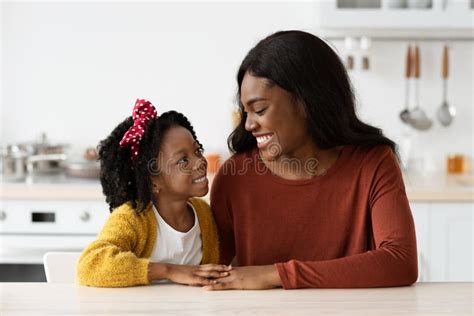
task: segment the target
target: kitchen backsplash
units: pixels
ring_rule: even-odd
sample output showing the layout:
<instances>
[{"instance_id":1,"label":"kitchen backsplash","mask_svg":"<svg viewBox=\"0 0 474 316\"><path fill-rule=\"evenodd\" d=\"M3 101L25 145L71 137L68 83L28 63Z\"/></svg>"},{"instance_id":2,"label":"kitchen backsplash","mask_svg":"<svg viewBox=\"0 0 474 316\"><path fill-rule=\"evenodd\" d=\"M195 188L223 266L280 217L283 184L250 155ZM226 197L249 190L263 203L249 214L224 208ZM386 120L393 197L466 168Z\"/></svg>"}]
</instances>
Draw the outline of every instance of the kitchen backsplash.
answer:
<instances>
[{"instance_id":1,"label":"kitchen backsplash","mask_svg":"<svg viewBox=\"0 0 474 316\"><path fill-rule=\"evenodd\" d=\"M318 34L318 30L314 28L316 13L312 2L260 3L196 3L192 4L154 3L131 4L123 3L54 3L42 4L12 2L2 4L2 72L3 88L1 128L1 141L9 143L34 139L42 132L46 132L51 140L71 143L77 147L86 147L95 144L109 133L111 129L128 115L136 97L148 98L156 105L159 112L174 109L184 112L191 120L201 141L209 151L226 152L226 137L231 129L231 112L235 103L236 71L245 54L258 40L275 31L283 29L303 29ZM402 124L398 116L404 105L404 60L407 41L374 41L369 52L370 70L364 72L361 67L361 56L356 54L354 69L350 73L356 91L360 116L368 122L379 127L402 146L403 156L409 147L412 166L427 172L442 169L447 154L454 152L473 156L474 91L473 66L474 42L448 41L450 49L450 70L448 102L456 107L458 113L451 127L442 127L437 121L431 130L424 132L417 132ZM441 63L442 41L420 41L421 61L420 102L433 119L442 100ZM346 53L343 41L335 40L334 45L344 59Z\"/></svg>"}]
</instances>

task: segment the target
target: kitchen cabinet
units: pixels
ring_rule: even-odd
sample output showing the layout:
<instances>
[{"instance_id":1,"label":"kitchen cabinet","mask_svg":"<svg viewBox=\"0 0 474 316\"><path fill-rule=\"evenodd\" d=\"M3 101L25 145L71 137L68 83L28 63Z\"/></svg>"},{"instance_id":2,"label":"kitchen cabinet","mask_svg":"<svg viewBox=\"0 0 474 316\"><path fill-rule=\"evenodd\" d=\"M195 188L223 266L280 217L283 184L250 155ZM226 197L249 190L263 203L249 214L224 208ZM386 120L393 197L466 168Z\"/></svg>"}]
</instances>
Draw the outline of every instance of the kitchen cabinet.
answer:
<instances>
[{"instance_id":1,"label":"kitchen cabinet","mask_svg":"<svg viewBox=\"0 0 474 316\"><path fill-rule=\"evenodd\" d=\"M411 208L414 220L415 225L417 242L418 262L418 282L425 282L429 281L430 276L428 267L429 267L428 261L429 245L428 227L429 217L429 203L411 203Z\"/></svg>"},{"instance_id":2,"label":"kitchen cabinet","mask_svg":"<svg viewBox=\"0 0 474 316\"><path fill-rule=\"evenodd\" d=\"M411 203L411 207L415 223L417 237L419 272L419 282L471 282L474 280L473 273L473 264L474 244L473 239L474 217L474 203L469 202L465 203Z\"/></svg>"},{"instance_id":3,"label":"kitchen cabinet","mask_svg":"<svg viewBox=\"0 0 474 316\"><path fill-rule=\"evenodd\" d=\"M429 224L430 230L430 272L431 274L430 281L437 282L456 281L473 281L473 230L473 204L463 204L437 203L430 206L430 220Z\"/></svg>"},{"instance_id":4,"label":"kitchen cabinet","mask_svg":"<svg viewBox=\"0 0 474 316\"><path fill-rule=\"evenodd\" d=\"M403 1L389 0L372 0L368 1L356 0L321 0L317 6L317 28L327 31L336 31L345 35L358 35L375 36L380 35L386 37L396 36L411 37L441 37L445 38L456 37L473 37L474 4L468 0L444 0L418 1L418 9L416 0ZM405 7L392 7L396 2ZM420 7L423 1L426 7Z\"/></svg>"}]
</instances>

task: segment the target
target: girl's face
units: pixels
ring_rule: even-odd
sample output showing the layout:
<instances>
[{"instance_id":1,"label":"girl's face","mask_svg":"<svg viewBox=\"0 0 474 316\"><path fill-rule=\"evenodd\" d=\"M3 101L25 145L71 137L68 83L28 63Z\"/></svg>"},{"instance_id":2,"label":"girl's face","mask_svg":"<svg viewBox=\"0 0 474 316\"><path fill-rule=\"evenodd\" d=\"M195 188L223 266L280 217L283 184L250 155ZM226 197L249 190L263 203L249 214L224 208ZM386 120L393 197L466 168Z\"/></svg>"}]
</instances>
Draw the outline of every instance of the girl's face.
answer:
<instances>
[{"instance_id":1,"label":"girl's face","mask_svg":"<svg viewBox=\"0 0 474 316\"><path fill-rule=\"evenodd\" d=\"M247 72L244 77L241 86L241 102L247 115L245 125L245 129L253 134L257 141L257 145L263 158L267 160L275 160L281 157L297 157L299 151L305 148L314 148L313 142L307 130L305 113L302 105L288 92L275 84L271 84L267 79L253 76Z\"/></svg>"},{"instance_id":2,"label":"girl's face","mask_svg":"<svg viewBox=\"0 0 474 316\"><path fill-rule=\"evenodd\" d=\"M185 127L177 126L169 129L165 134L161 142L160 152L157 158L157 166L160 172L158 176L152 176L154 194L159 197L165 195L169 198L178 200L187 199L195 196L200 197L205 196L208 192L207 167L207 163L197 143L190 132Z\"/></svg>"}]
</instances>

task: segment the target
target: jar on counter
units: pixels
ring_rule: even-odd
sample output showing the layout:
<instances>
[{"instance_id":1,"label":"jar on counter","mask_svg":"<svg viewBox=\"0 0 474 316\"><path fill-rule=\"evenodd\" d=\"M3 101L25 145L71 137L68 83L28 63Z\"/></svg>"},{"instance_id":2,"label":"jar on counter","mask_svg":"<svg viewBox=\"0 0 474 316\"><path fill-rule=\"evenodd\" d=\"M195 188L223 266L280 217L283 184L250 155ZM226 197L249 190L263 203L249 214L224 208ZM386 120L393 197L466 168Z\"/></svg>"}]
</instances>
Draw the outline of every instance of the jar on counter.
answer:
<instances>
[{"instance_id":1,"label":"jar on counter","mask_svg":"<svg viewBox=\"0 0 474 316\"><path fill-rule=\"evenodd\" d=\"M447 157L447 173L450 174L461 174L465 172L467 172L467 160L465 156L461 154L449 154Z\"/></svg>"}]
</instances>

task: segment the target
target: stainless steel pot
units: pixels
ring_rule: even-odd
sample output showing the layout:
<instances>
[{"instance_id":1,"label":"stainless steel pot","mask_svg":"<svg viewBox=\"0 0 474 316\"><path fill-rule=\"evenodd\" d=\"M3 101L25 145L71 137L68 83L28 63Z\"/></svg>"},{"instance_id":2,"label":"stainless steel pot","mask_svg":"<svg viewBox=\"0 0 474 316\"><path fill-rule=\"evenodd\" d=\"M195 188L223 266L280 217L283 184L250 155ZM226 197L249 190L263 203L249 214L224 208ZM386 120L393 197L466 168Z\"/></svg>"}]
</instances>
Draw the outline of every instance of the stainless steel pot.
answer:
<instances>
[{"instance_id":1,"label":"stainless steel pot","mask_svg":"<svg viewBox=\"0 0 474 316\"><path fill-rule=\"evenodd\" d=\"M39 142L24 143L20 145L28 152L27 167L27 171L31 173L54 174L63 171L60 163L68 158L65 153L67 147L70 147L66 144L53 144L48 141L45 133L43 133Z\"/></svg>"},{"instance_id":2,"label":"stainless steel pot","mask_svg":"<svg viewBox=\"0 0 474 316\"><path fill-rule=\"evenodd\" d=\"M29 173L33 173L37 172L42 173L49 173L47 174L56 173L62 171L62 166L61 168L60 162L66 160L67 156L64 154L38 154L40 155L35 155L27 157L27 170Z\"/></svg>"},{"instance_id":3,"label":"stainless steel pot","mask_svg":"<svg viewBox=\"0 0 474 316\"><path fill-rule=\"evenodd\" d=\"M5 145L7 146L2 146L1 151L0 168L3 180L8 181L16 181L25 180L27 172L26 163L28 157L28 153L24 149L17 145Z\"/></svg>"},{"instance_id":4,"label":"stainless steel pot","mask_svg":"<svg viewBox=\"0 0 474 316\"><path fill-rule=\"evenodd\" d=\"M75 161L67 160L61 163L64 168L67 175L70 176L75 177L95 179L99 179L100 171L100 165L99 161L93 161L81 160Z\"/></svg>"}]
</instances>

